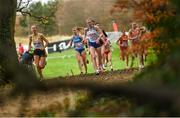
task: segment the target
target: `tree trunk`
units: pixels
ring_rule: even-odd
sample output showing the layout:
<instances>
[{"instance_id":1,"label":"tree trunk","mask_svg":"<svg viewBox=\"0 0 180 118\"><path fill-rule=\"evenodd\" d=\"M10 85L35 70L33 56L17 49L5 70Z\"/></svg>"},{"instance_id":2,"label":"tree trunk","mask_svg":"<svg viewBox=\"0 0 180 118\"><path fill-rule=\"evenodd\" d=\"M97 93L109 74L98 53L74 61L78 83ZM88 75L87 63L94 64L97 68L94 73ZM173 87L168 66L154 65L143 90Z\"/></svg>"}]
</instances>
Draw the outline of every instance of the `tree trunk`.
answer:
<instances>
[{"instance_id":1,"label":"tree trunk","mask_svg":"<svg viewBox=\"0 0 180 118\"><path fill-rule=\"evenodd\" d=\"M15 44L14 37L14 28L15 24L16 10L17 0L0 0L0 71L1 77L5 80L11 79L14 74L15 70L18 65L18 61Z\"/></svg>"},{"instance_id":2,"label":"tree trunk","mask_svg":"<svg viewBox=\"0 0 180 118\"><path fill-rule=\"evenodd\" d=\"M22 66L18 63L18 59L16 51L15 41L14 40L15 24L16 10L17 0L0 0L0 80L2 80L6 82L11 82L15 83L16 87L15 88L16 92L23 92L27 93L27 91L31 91L33 87L34 88L39 87L36 77L35 73L31 70L23 66ZM0 83L1 85L1 81Z\"/></svg>"}]
</instances>

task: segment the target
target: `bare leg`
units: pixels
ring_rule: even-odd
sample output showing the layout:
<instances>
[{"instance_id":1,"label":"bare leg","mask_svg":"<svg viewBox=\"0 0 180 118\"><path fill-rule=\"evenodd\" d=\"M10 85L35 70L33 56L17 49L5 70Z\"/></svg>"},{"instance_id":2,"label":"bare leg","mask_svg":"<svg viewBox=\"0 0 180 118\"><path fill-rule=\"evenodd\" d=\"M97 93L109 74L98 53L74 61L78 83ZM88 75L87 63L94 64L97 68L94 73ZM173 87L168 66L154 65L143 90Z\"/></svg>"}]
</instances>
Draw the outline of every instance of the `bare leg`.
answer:
<instances>
[{"instance_id":1,"label":"bare leg","mask_svg":"<svg viewBox=\"0 0 180 118\"><path fill-rule=\"evenodd\" d=\"M40 66L39 68L40 57L36 55L34 56L34 60L38 74L39 74L40 78L42 78L42 74Z\"/></svg>"},{"instance_id":2,"label":"bare leg","mask_svg":"<svg viewBox=\"0 0 180 118\"><path fill-rule=\"evenodd\" d=\"M147 61L147 57L148 53L147 52L148 49L145 49L144 52L144 61Z\"/></svg>"},{"instance_id":3,"label":"bare leg","mask_svg":"<svg viewBox=\"0 0 180 118\"><path fill-rule=\"evenodd\" d=\"M44 78L42 73L42 69L41 68L37 68L37 70L40 76L40 80L43 80Z\"/></svg>"},{"instance_id":4,"label":"bare leg","mask_svg":"<svg viewBox=\"0 0 180 118\"><path fill-rule=\"evenodd\" d=\"M105 54L105 65L108 66L108 56L109 55Z\"/></svg>"},{"instance_id":5,"label":"bare leg","mask_svg":"<svg viewBox=\"0 0 180 118\"><path fill-rule=\"evenodd\" d=\"M81 55L83 63L85 69L85 73L87 73L87 66L86 53L84 50Z\"/></svg>"},{"instance_id":6,"label":"bare leg","mask_svg":"<svg viewBox=\"0 0 180 118\"><path fill-rule=\"evenodd\" d=\"M40 57L39 66L42 70L43 69L45 68L46 61L46 57Z\"/></svg>"},{"instance_id":7,"label":"bare leg","mask_svg":"<svg viewBox=\"0 0 180 118\"><path fill-rule=\"evenodd\" d=\"M45 67L46 59L46 57L40 57L39 66L39 71L38 69L40 76L40 77L43 81L44 78L42 72Z\"/></svg>"},{"instance_id":8,"label":"bare leg","mask_svg":"<svg viewBox=\"0 0 180 118\"><path fill-rule=\"evenodd\" d=\"M95 71L95 73L98 69L97 63L96 60L95 48L93 47L88 48L90 49L91 61L92 61L93 67ZM97 57L98 59L98 56Z\"/></svg>"},{"instance_id":9,"label":"bare leg","mask_svg":"<svg viewBox=\"0 0 180 118\"><path fill-rule=\"evenodd\" d=\"M101 47L101 53L102 61L101 59L103 68L104 70L105 60L105 56L104 52L105 50L105 46L103 44Z\"/></svg>"},{"instance_id":10,"label":"bare leg","mask_svg":"<svg viewBox=\"0 0 180 118\"><path fill-rule=\"evenodd\" d=\"M128 68L129 64L129 57L127 53L126 55L126 65Z\"/></svg>"},{"instance_id":11,"label":"bare leg","mask_svg":"<svg viewBox=\"0 0 180 118\"><path fill-rule=\"evenodd\" d=\"M100 69L98 70L103 70L102 65L102 60L101 51L101 47L100 47L96 49L95 49L97 56L98 64L97 62L98 65L96 66Z\"/></svg>"},{"instance_id":12,"label":"bare leg","mask_svg":"<svg viewBox=\"0 0 180 118\"><path fill-rule=\"evenodd\" d=\"M110 51L108 54L108 62L110 63L110 67L113 72L112 60L112 53Z\"/></svg>"},{"instance_id":13,"label":"bare leg","mask_svg":"<svg viewBox=\"0 0 180 118\"><path fill-rule=\"evenodd\" d=\"M123 49L121 53L123 55L121 56L123 61L125 60L125 56L124 51Z\"/></svg>"},{"instance_id":14,"label":"bare leg","mask_svg":"<svg viewBox=\"0 0 180 118\"><path fill-rule=\"evenodd\" d=\"M139 66L140 69L144 68L144 60L143 55L144 57L143 53L140 53L139 56L140 65Z\"/></svg>"},{"instance_id":15,"label":"bare leg","mask_svg":"<svg viewBox=\"0 0 180 118\"><path fill-rule=\"evenodd\" d=\"M130 67L132 68L134 64L134 60L135 58L133 54L131 56L131 63Z\"/></svg>"},{"instance_id":16,"label":"bare leg","mask_svg":"<svg viewBox=\"0 0 180 118\"><path fill-rule=\"evenodd\" d=\"M125 56L124 52L124 49L121 49L121 58L124 62L125 59L124 54Z\"/></svg>"},{"instance_id":17,"label":"bare leg","mask_svg":"<svg viewBox=\"0 0 180 118\"><path fill-rule=\"evenodd\" d=\"M82 68L82 63L80 62L82 62L80 53L78 52L76 52L76 57L78 64L79 70L80 68L80 73L82 74L83 73Z\"/></svg>"}]
</instances>

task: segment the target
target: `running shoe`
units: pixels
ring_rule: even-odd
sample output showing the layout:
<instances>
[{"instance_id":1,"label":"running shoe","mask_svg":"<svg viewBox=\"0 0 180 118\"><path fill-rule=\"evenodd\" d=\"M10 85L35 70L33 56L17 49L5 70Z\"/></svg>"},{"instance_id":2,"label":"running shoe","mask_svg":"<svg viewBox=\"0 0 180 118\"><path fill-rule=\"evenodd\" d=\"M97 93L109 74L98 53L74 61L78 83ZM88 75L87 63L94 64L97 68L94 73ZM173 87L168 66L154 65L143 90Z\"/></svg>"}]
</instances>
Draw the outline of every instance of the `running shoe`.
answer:
<instances>
[{"instance_id":1,"label":"running shoe","mask_svg":"<svg viewBox=\"0 0 180 118\"><path fill-rule=\"evenodd\" d=\"M113 67L111 65L111 71L113 71Z\"/></svg>"},{"instance_id":2,"label":"running shoe","mask_svg":"<svg viewBox=\"0 0 180 118\"><path fill-rule=\"evenodd\" d=\"M100 74L99 70L96 70L96 73L94 74L99 75Z\"/></svg>"}]
</instances>

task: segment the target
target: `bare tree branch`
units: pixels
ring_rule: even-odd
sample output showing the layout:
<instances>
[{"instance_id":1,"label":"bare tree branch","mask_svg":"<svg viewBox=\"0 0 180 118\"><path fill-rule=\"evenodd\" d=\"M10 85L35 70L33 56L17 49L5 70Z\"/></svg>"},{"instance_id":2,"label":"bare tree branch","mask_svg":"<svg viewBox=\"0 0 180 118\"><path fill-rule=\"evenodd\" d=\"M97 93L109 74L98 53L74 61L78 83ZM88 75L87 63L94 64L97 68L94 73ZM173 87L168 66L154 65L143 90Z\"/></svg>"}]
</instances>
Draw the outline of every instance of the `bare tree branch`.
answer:
<instances>
[{"instance_id":1,"label":"bare tree branch","mask_svg":"<svg viewBox=\"0 0 180 118\"><path fill-rule=\"evenodd\" d=\"M23 2L23 0L19 0L17 7L16 12L18 12L25 16L25 15L29 15L29 16L34 18L38 20L36 21L43 22L41 23L46 24L46 22L48 19L48 17L38 16L34 15L27 10L27 9L29 5L32 0L28 0Z\"/></svg>"},{"instance_id":2,"label":"bare tree branch","mask_svg":"<svg viewBox=\"0 0 180 118\"><path fill-rule=\"evenodd\" d=\"M26 8L27 8L30 3L32 0L28 0L23 2L23 0L19 0L19 1L17 8L16 12L17 10L17 12L21 11Z\"/></svg>"},{"instance_id":3,"label":"bare tree branch","mask_svg":"<svg viewBox=\"0 0 180 118\"><path fill-rule=\"evenodd\" d=\"M17 11L19 9L22 3L22 0L18 0L20 1L16 4L18 4L17 7Z\"/></svg>"},{"instance_id":4,"label":"bare tree branch","mask_svg":"<svg viewBox=\"0 0 180 118\"><path fill-rule=\"evenodd\" d=\"M48 17L38 16L34 15L27 11L18 11L23 15L29 15L29 16L34 18L38 20L36 21L43 22L41 23L46 24L45 20L46 22L48 19Z\"/></svg>"}]
</instances>

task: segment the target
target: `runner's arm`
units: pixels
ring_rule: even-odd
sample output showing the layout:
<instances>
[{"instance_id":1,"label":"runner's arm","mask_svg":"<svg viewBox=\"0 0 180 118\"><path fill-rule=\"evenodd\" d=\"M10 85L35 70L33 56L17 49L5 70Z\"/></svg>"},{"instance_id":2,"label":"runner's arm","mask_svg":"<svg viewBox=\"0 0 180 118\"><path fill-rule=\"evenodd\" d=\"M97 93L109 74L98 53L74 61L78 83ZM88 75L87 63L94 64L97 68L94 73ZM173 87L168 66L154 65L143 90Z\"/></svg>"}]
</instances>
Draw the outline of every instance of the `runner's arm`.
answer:
<instances>
[{"instance_id":1,"label":"runner's arm","mask_svg":"<svg viewBox=\"0 0 180 118\"><path fill-rule=\"evenodd\" d=\"M117 45L119 45L119 40L120 42L121 38L120 36L119 38L116 42Z\"/></svg>"},{"instance_id":2,"label":"runner's arm","mask_svg":"<svg viewBox=\"0 0 180 118\"><path fill-rule=\"evenodd\" d=\"M132 40L132 35L131 37L132 33L131 30L129 30L128 37L129 40Z\"/></svg>"},{"instance_id":3,"label":"runner's arm","mask_svg":"<svg viewBox=\"0 0 180 118\"><path fill-rule=\"evenodd\" d=\"M72 46L73 41L73 37L72 37L69 42L67 46L68 46L68 48Z\"/></svg>"},{"instance_id":4,"label":"runner's arm","mask_svg":"<svg viewBox=\"0 0 180 118\"><path fill-rule=\"evenodd\" d=\"M32 36L29 36L29 40L28 51L30 51L31 47L32 40Z\"/></svg>"},{"instance_id":5,"label":"runner's arm","mask_svg":"<svg viewBox=\"0 0 180 118\"><path fill-rule=\"evenodd\" d=\"M42 33L41 36L41 37L44 42L45 40L45 44L44 48L48 47L49 42Z\"/></svg>"},{"instance_id":6,"label":"runner's arm","mask_svg":"<svg viewBox=\"0 0 180 118\"><path fill-rule=\"evenodd\" d=\"M98 43L101 38L103 42L105 42L103 36L104 35L102 31L99 27L95 27L98 33L99 33L99 36L97 40Z\"/></svg>"},{"instance_id":7,"label":"runner's arm","mask_svg":"<svg viewBox=\"0 0 180 118\"><path fill-rule=\"evenodd\" d=\"M85 38L84 38L81 36L79 36L81 40L82 43L85 44Z\"/></svg>"},{"instance_id":8,"label":"runner's arm","mask_svg":"<svg viewBox=\"0 0 180 118\"><path fill-rule=\"evenodd\" d=\"M86 38L87 32L88 29L86 28L84 28L84 40Z\"/></svg>"},{"instance_id":9,"label":"runner's arm","mask_svg":"<svg viewBox=\"0 0 180 118\"><path fill-rule=\"evenodd\" d=\"M88 47L88 42L89 44L87 37L86 38L87 32L88 29L86 28L84 28L84 35L83 39L87 44L87 49Z\"/></svg>"}]
</instances>

